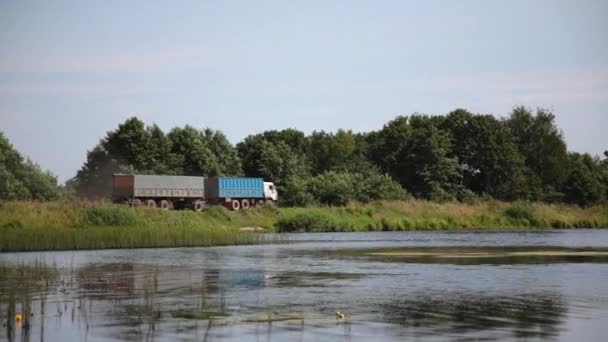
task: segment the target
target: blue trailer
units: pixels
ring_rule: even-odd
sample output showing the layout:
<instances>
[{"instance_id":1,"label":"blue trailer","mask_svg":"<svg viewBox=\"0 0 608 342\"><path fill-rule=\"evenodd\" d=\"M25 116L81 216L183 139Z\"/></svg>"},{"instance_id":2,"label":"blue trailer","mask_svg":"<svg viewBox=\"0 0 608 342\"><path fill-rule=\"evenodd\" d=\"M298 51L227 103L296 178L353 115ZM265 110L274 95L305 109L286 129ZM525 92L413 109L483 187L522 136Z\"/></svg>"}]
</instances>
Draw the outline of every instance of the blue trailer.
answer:
<instances>
[{"instance_id":1,"label":"blue trailer","mask_svg":"<svg viewBox=\"0 0 608 342\"><path fill-rule=\"evenodd\" d=\"M208 203L221 203L228 206L231 210L247 209L252 206L268 203L276 200L278 196L274 184L267 182L260 178L224 177L205 178L205 197Z\"/></svg>"}]
</instances>

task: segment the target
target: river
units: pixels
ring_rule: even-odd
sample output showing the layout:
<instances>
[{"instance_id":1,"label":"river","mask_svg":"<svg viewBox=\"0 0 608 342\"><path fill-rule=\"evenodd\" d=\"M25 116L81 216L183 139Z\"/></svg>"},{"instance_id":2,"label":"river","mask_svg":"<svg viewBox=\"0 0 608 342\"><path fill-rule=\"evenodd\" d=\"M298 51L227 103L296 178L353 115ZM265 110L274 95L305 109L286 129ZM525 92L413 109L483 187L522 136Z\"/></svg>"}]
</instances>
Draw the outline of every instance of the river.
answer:
<instances>
[{"instance_id":1,"label":"river","mask_svg":"<svg viewBox=\"0 0 608 342\"><path fill-rule=\"evenodd\" d=\"M566 230L535 232L416 232L293 234L281 235L279 244L225 247L75 251L0 254L0 318L4 327L0 340L31 341L163 341L190 340L254 341L431 340L547 340L604 341L608 333L608 230Z\"/></svg>"}]
</instances>

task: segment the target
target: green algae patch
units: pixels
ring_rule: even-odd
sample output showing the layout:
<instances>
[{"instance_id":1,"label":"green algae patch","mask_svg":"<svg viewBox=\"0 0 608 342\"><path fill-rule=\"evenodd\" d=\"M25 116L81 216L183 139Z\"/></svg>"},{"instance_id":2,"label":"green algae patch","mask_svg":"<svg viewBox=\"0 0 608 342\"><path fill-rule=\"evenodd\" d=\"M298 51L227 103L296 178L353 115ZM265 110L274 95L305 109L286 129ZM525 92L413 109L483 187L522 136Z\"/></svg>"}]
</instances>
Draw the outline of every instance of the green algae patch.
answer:
<instances>
[{"instance_id":1,"label":"green algae patch","mask_svg":"<svg viewBox=\"0 0 608 342\"><path fill-rule=\"evenodd\" d=\"M526 252L500 253L455 253L451 254L447 253L434 253L412 252L405 252L369 253L369 255L382 256L405 257L420 257L427 256L456 258L465 257L493 257L516 256L608 256L608 251L530 251Z\"/></svg>"},{"instance_id":2,"label":"green algae patch","mask_svg":"<svg viewBox=\"0 0 608 342\"><path fill-rule=\"evenodd\" d=\"M264 323L281 322L298 321L302 321L307 317L302 313L284 314L272 313L263 313L248 317L243 317L242 322L249 323Z\"/></svg>"},{"instance_id":3,"label":"green algae patch","mask_svg":"<svg viewBox=\"0 0 608 342\"><path fill-rule=\"evenodd\" d=\"M402 248L378 249L370 250L366 249L341 251L338 257L357 258L369 258L380 261L412 263L485 264L524 264L547 263L594 262L604 263L608 261L608 248L577 248L555 247L431 247L411 248Z\"/></svg>"}]
</instances>

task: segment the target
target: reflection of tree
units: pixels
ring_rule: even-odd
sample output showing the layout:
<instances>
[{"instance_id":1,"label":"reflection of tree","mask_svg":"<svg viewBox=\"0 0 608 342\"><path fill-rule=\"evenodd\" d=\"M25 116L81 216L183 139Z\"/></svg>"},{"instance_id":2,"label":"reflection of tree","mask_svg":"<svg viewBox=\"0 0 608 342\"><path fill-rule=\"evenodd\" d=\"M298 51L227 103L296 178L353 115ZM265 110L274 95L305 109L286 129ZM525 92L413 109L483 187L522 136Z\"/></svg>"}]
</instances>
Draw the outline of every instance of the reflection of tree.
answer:
<instances>
[{"instance_id":1,"label":"reflection of tree","mask_svg":"<svg viewBox=\"0 0 608 342\"><path fill-rule=\"evenodd\" d=\"M49 287L57 281L58 273L56 269L47 267L37 263L32 266L23 266L0 267L0 311L7 314L6 321L6 336L9 341L15 340L17 329L21 329L21 340L25 341L29 341L30 337L31 319L33 315L33 303L37 298L41 304L40 315L44 317L46 299ZM44 323L41 319L41 331L44 332ZM19 319L17 320L17 314L19 314Z\"/></svg>"},{"instance_id":2,"label":"reflection of tree","mask_svg":"<svg viewBox=\"0 0 608 342\"><path fill-rule=\"evenodd\" d=\"M500 329L510 331L518 337L544 337L556 334L558 329L566 315L567 306L559 294L543 292L524 296L505 296L500 294L486 295L477 295L469 293L447 296L441 293L434 296L427 294L411 297L398 301L382 304L382 312L384 320L407 327L415 327L419 330L430 334L451 333L467 333Z\"/></svg>"},{"instance_id":3,"label":"reflection of tree","mask_svg":"<svg viewBox=\"0 0 608 342\"><path fill-rule=\"evenodd\" d=\"M101 297L106 298L109 296L115 299L130 297L133 293L135 286L135 273L133 264L125 263L111 263L113 264L91 265L78 269L78 275L79 287L82 293L86 297Z\"/></svg>"},{"instance_id":4,"label":"reflection of tree","mask_svg":"<svg viewBox=\"0 0 608 342\"><path fill-rule=\"evenodd\" d=\"M98 304L97 310L105 316L104 320L109 321L120 320L119 324L122 328L107 332L110 336L119 340L153 340L160 333L171 333L175 331L182 333L197 333L203 328L206 320L206 329L211 330L213 319L227 316L224 290L220 281L220 270L214 269L194 272L188 269L151 267L144 265L135 265L134 269L124 268L118 270L120 264L115 264L107 269L114 270L114 276L119 279L122 275L127 279L131 279L132 287L124 287L122 282L108 281L100 283L106 285L105 291L100 291L107 296L103 299L112 300L112 305L103 307ZM104 273L106 269L100 268L90 268L84 271L94 273L88 277L92 284L97 283L102 275L94 276L95 272ZM130 288L129 296L125 296L124 288ZM159 320L163 320L163 325L158 324Z\"/></svg>"}]
</instances>

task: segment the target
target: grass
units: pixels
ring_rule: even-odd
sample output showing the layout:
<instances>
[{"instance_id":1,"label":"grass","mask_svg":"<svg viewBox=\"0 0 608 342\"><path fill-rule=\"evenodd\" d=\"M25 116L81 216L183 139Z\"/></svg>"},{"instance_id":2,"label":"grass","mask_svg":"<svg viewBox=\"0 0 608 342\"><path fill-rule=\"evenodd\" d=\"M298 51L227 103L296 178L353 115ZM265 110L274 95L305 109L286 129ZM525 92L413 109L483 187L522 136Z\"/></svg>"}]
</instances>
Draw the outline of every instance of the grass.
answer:
<instances>
[{"instance_id":1,"label":"grass","mask_svg":"<svg viewBox=\"0 0 608 342\"><path fill-rule=\"evenodd\" d=\"M236 212L231 212L218 205L202 213L190 211L164 211L146 208L134 208L106 203L52 202L0 202L0 251L58 250L77 249L205 246L259 243L264 239L263 235L239 232L240 227L262 227L271 232L318 232L369 231L493 229L608 228L608 205L586 208L561 204L488 201L469 204L456 202L440 203L415 200L378 202L367 204L354 203L345 207L265 208Z\"/></svg>"},{"instance_id":2,"label":"grass","mask_svg":"<svg viewBox=\"0 0 608 342\"><path fill-rule=\"evenodd\" d=\"M83 249L166 247L201 246L211 246L258 243L263 239L261 235L243 233L239 232L239 227L250 221L248 217L258 216L262 213L240 214L229 212L223 208L214 208L204 213L198 213L191 211L163 211L146 208L133 209L126 206L102 203L50 202L46 203L34 202L0 202L0 251L64 250Z\"/></svg>"}]
</instances>

